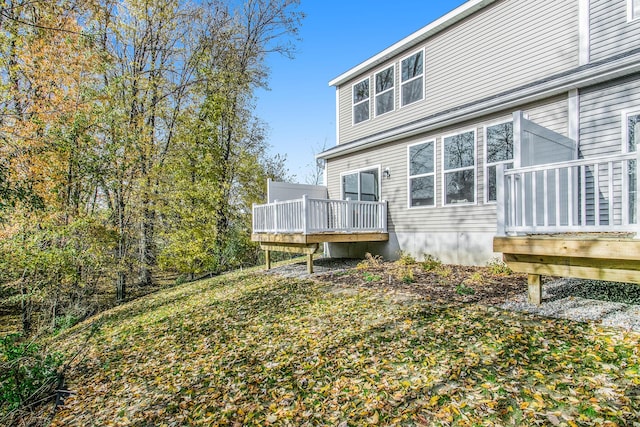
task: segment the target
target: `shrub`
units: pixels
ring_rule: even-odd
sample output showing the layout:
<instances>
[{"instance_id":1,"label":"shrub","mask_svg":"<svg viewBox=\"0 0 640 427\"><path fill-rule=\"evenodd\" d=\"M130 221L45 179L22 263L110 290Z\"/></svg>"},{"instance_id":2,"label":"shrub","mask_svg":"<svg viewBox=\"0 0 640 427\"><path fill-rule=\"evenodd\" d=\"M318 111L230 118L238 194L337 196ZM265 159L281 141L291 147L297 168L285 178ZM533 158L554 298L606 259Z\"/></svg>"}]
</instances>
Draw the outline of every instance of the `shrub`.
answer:
<instances>
[{"instance_id":1,"label":"shrub","mask_svg":"<svg viewBox=\"0 0 640 427\"><path fill-rule=\"evenodd\" d=\"M58 369L62 364L62 357L60 353L53 353L45 354L38 345L32 342L23 342L19 334L12 334L0 339L0 414L6 414L21 407L40 400L53 390L57 384Z\"/></svg>"},{"instance_id":2,"label":"shrub","mask_svg":"<svg viewBox=\"0 0 640 427\"><path fill-rule=\"evenodd\" d=\"M498 258L494 258L487 263L487 266L493 275L511 275L513 272L506 263L502 260Z\"/></svg>"},{"instance_id":3,"label":"shrub","mask_svg":"<svg viewBox=\"0 0 640 427\"><path fill-rule=\"evenodd\" d=\"M383 263L383 258L378 255L372 255L366 252L364 260L357 264L356 269L361 270L376 269L381 267Z\"/></svg>"},{"instance_id":4,"label":"shrub","mask_svg":"<svg viewBox=\"0 0 640 427\"><path fill-rule=\"evenodd\" d=\"M363 275L363 279L367 282L373 282L380 281L382 277L379 275L373 274L368 272L364 272Z\"/></svg>"},{"instance_id":5,"label":"shrub","mask_svg":"<svg viewBox=\"0 0 640 427\"><path fill-rule=\"evenodd\" d=\"M426 271L432 271L436 269L442 265L441 261L437 258L431 255L426 255L424 256L424 260L421 264L422 268Z\"/></svg>"},{"instance_id":6,"label":"shrub","mask_svg":"<svg viewBox=\"0 0 640 427\"><path fill-rule=\"evenodd\" d=\"M466 284L461 283L456 286L456 293L460 295L471 295L475 294L475 290L472 288L465 285Z\"/></svg>"},{"instance_id":7,"label":"shrub","mask_svg":"<svg viewBox=\"0 0 640 427\"><path fill-rule=\"evenodd\" d=\"M399 259L395 262L399 265L408 266L414 265L416 264L416 260L411 254L401 251L399 254Z\"/></svg>"}]
</instances>

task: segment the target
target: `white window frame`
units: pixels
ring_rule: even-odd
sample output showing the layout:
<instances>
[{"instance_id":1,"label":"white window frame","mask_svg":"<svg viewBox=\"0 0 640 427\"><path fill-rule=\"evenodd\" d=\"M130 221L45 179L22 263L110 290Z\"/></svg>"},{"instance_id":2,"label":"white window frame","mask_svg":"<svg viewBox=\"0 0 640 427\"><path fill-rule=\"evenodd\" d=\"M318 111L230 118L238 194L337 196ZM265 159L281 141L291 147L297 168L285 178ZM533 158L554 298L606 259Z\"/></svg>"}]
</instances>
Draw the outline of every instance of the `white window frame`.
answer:
<instances>
[{"instance_id":1,"label":"white window frame","mask_svg":"<svg viewBox=\"0 0 640 427\"><path fill-rule=\"evenodd\" d=\"M629 116L633 116L640 115L640 109L631 109L629 110L623 110L622 113L622 152L625 153L631 152L629 150L629 129L628 122ZM638 150L638 147L635 148Z\"/></svg>"},{"instance_id":2,"label":"white window frame","mask_svg":"<svg viewBox=\"0 0 640 427\"><path fill-rule=\"evenodd\" d=\"M351 98L352 110L351 108L352 116L352 125L358 125L362 123L365 123L371 120L371 82L370 75L352 84L350 94ZM369 81L369 93L367 99L356 103L354 101L354 90L356 86L360 84L365 81ZM369 113L367 119L356 123L355 107L365 103L369 103Z\"/></svg>"},{"instance_id":3,"label":"white window frame","mask_svg":"<svg viewBox=\"0 0 640 427\"><path fill-rule=\"evenodd\" d=\"M376 165L363 167L356 169L351 170L340 173L340 194L341 200L347 200L344 197L344 186L343 177L346 175L358 174L358 195L362 194L361 193L360 173L365 171L374 170L378 170L378 201L381 201L382 186L381 165L380 164Z\"/></svg>"},{"instance_id":4,"label":"white window frame","mask_svg":"<svg viewBox=\"0 0 640 427\"><path fill-rule=\"evenodd\" d=\"M627 21L629 22L640 19L640 1L636 0L627 0Z\"/></svg>"},{"instance_id":5,"label":"white window frame","mask_svg":"<svg viewBox=\"0 0 640 427\"><path fill-rule=\"evenodd\" d=\"M436 157L437 151L436 146L437 142L435 138L414 143L407 146L407 205L408 209L431 209L437 207L437 161ZM411 168L410 151L411 147L425 144L432 143L433 145L433 172L415 175L411 175ZM417 178L427 177L429 176L433 176L434 182L434 192L433 197L434 201L433 205L412 206L411 191L411 180Z\"/></svg>"},{"instance_id":6,"label":"white window frame","mask_svg":"<svg viewBox=\"0 0 640 427\"><path fill-rule=\"evenodd\" d=\"M425 58L426 52L424 48L422 48L411 53L407 55L400 59L398 63L399 71L398 75L399 85L399 108L405 108L415 104L425 99L426 85L425 74L426 76L426 62ZM419 53L422 52L422 74L416 77L412 77L412 78L406 81L402 81L402 62L407 59ZM422 97L410 103L403 105L403 87L407 84L420 78L422 79Z\"/></svg>"},{"instance_id":7,"label":"white window frame","mask_svg":"<svg viewBox=\"0 0 640 427\"><path fill-rule=\"evenodd\" d=\"M442 206L447 207L470 206L478 204L478 191L477 168L478 161L477 154L477 129L473 128L471 129L461 130L443 135L441 139L441 175L442 197ZM472 167L464 167L446 170L445 169L445 139L454 136L463 134L473 132L474 143L473 141L474 154L473 155L474 163ZM446 175L452 173L473 169L474 193L474 202L456 203L447 203L446 182Z\"/></svg>"},{"instance_id":8,"label":"white window frame","mask_svg":"<svg viewBox=\"0 0 640 427\"><path fill-rule=\"evenodd\" d=\"M373 101L374 117L382 116L390 113L394 111L396 106L395 98L396 78L397 80L396 71L396 65L395 63L390 66L384 68L380 70L373 74L373 85L374 91ZM381 92L377 94L377 86L376 81L377 75L389 69L392 68L393 81L393 85L392 87ZM380 114L378 114L377 107L377 100L378 96L388 93L389 92L393 93L392 97L393 101L393 108L390 110Z\"/></svg>"},{"instance_id":9,"label":"white window frame","mask_svg":"<svg viewBox=\"0 0 640 427\"><path fill-rule=\"evenodd\" d=\"M496 201L489 201L489 167L496 166L502 164L514 163L515 159L507 160L496 162L489 162L487 157L488 151L488 128L509 123L513 123L513 119L506 119L508 120L499 121L485 124L483 130L483 149L484 155L483 160L484 182L484 203L494 205L498 202ZM515 158L515 151L514 156Z\"/></svg>"}]
</instances>

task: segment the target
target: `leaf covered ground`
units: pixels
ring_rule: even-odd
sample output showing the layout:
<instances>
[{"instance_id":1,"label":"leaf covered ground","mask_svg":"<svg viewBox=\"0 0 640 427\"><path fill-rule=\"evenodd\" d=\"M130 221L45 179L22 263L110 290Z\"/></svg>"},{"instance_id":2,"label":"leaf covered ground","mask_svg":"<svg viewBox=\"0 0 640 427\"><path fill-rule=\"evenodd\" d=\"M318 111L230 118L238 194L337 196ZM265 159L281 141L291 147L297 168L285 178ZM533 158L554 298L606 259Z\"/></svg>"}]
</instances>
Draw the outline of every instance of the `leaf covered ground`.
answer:
<instances>
[{"instance_id":1,"label":"leaf covered ground","mask_svg":"<svg viewBox=\"0 0 640 427\"><path fill-rule=\"evenodd\" d=\"M53 420L54 426L271 425L565 425L631 425L640 418L640 335L617 329L602 329L590 324L534 317L474 303L428 301L420 295L255 273L236 273L182 286L135 301L106 312L58 337L58 347L71 354L81 347L85 349L68 374L68 388L73 392ZM86 342L89 329L95 332Z\"/></svg>"}]
</instances>

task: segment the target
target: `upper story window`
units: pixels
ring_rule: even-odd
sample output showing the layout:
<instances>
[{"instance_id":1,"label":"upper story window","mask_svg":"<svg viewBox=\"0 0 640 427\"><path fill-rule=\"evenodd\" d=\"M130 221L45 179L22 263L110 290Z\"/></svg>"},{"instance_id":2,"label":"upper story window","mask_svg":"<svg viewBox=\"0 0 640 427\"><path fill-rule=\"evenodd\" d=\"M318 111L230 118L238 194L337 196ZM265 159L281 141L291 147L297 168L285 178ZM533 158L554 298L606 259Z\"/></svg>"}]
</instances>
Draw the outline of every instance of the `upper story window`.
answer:
<instances>
[{"instance_id":1,"label":"upper story window","mask_svg":"<svg viewBox=\"0 0 640 427\"><path fill-rule=\"evenodd\" d=\"M424 53L422 50L406 58L401 61L401 106L405 106L423 99L424 95Z\"/></svg>"},{"instance_id":2,"label":"upper story window","mask_svg":"<svg viewBox=\"0 0 640 427\"><path fill-rule=\"evenodd\" d=\"M356 124L368 120L370 112L369 100L370 96L369 83L369 78L353 85L353 123Z\"/></svg>"},{"instance_id":3,"label":"upper story window","mask_svg":"<svg viewBox=\"0 0 640 427\"><path fill-rule=\"evenodd\" d=\"M635 152L640 144L640 112L626 114L626 136L625 147L627 152Z\"/></svg>"},{"instance_id":4,"label":"upper story window","mask_svg":"<svg viewBox=\"0 0 640 427\"><path fill-rule=\"evenodd\" d=\"M468 203L475 203L475 196L476 192L475 185L475 130L462 133L443 137L443 189L445 205Z\"/></svg>"},{"instance_id":5,"label":"upper story window","mask_svg":"<svg viewBox=\"0 0 640 427\"><path fill-rule=\"evenodd\" d=\"M485 171L486 189L485 200L489 202L496 202L496 166L499 164L504 164L506 169L513 169L513 123L509 122L486 127L486 133L485 137L486 145L485 154L486 152Z\"/></svg>"},{"instance_id":6,"label":"upper story window","mask_svg":"<svg viewBox=\"0 0 640 427\"><path fill-rule=\"evenodd\" d=\"M430 141L408 146L409 180L409 207L435 206L435 141Z\"/></svg>"},{"instance_id":7,"label":"upper story window","mask_svg":"<svg viewBox=\"0 0 640 427\"><path fill-rule=\"evenodd\" d=\"M631 20L640 19L640 0L628 0L628 6L629 10L628 12L629 20Z\"/></svg>"},{"instance_id":8,"label":"upper story window","mask_svg":"<svg viewBox=\"0 0 640 427\"><path fill-rule=\"evenodd\" d=\"M394 110L395 101L395 83L394 85L395 78L395 67L392 66L384 70L375 74L375 112L376 116L389 112Z\"/></svg>"}]
</instances>

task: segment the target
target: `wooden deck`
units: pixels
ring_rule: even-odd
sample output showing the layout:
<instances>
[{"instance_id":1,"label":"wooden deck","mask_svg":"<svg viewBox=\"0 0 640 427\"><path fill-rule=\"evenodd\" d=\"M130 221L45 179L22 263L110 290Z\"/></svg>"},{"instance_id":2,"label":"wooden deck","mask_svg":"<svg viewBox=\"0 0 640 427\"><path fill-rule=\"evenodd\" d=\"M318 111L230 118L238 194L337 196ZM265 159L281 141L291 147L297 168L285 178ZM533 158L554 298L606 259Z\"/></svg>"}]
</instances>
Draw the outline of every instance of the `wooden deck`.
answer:
<instances>
[{"instance_id":1,"label":"wooden deck","mask_svg":"<svg viewBox=\"0 0 640 427\"><path fill-rule=\"evenodd\" d=\"M388 241L389 237L388 232L368 232L336 233L326 232L324 233L305 234L303 233L253 233L251 237L252 241L260 242L261 249L265 251L265 261L267 270L271 268L270 251L276 251L294 253L299 253L307 255L307 270L309 274L313 273L313 254L319 250L321 243L343 243L366 242L379 242Z\"/></svg>"},{"instance_id":2,"label":"wooden deck","mask_svg":"<svg viewBox=\"0 0 640 427\"><path fill-rule=\"evenodd\" d=\"M640 239L633 238L635 234L617 233L568 233L564 234L516 236L499 236L494 238L494 251L503 253L504 260L513 271L529 274L529 301L535 304L541 304L541 288L540 275L567 277L635 283L640 284Z\"/></svg>"}]
</instances>

